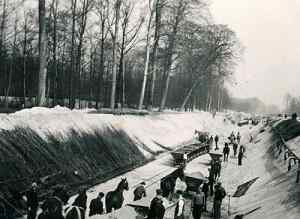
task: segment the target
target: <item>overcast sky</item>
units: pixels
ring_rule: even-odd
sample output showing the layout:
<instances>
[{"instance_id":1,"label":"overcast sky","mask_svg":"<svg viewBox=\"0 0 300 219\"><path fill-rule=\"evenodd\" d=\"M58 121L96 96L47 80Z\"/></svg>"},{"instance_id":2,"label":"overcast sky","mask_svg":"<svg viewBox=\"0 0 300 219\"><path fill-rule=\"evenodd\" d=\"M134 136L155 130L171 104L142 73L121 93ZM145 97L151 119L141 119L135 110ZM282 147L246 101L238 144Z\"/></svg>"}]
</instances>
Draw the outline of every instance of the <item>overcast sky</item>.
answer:
<instances>
[{"instance_id":1,"label":"overcast sky","mask_svg":"<svg viewBox=\"0 0 300 219\"><path fill-rule=\"evenodd\" d=\"M243 60L237 68L236 77L237 84L231 88L233 94L238 97L250 97L254 96L258 97L267 104L273 104L282 105L284 93L290 92L294 96L300 96L300 25L300 0L212 0L211 10L216 23L228 24L238 35L244 46L246 47Z\"/></svg>"}]
</instances>

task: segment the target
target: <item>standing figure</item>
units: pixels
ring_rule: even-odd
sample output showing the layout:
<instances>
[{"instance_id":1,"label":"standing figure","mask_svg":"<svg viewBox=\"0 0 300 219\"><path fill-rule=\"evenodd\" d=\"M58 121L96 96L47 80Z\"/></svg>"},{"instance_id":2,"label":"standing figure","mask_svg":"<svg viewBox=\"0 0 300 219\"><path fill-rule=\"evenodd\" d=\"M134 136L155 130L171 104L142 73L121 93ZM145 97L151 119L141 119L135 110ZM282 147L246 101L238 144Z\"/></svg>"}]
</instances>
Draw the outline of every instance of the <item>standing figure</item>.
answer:
<instances>
[{"instance_id":1,"label":"standing figure","mask_svg":"<svg viewBox=\"0 0 300 219\"><path fill-rule=\"evenodd\" d=\"M205 181L204 181L202 189L202 191L204 194L204 201L203 210L206 211L207 211L207 198L209 194L208 195L209 190L209 186L208 179L206 176L207 180Z\"/></svg>"},{"instance_id":2,"label":"standing figure","mask_svg":"<svg viewBox=\"0 0 300 219\"><path fill-rule=\"evenodd\" d=\"M104 197L104 193L103 192L99 192L98 196L95 199L91 200L89 208L90 210L89 212L89 216L98 215L96 214L100 215L104 213L102 198Z\"/></svg>"},{"instance_id":3,"label":"standing figure","mask_svg":"<svg viewBox=\"0 0 300 219\"><path fill-rule=\"evenodd\" d=\"M225 190L222 186L220 182L218 182L215 187L214 201L213 204L213 213L214 219L220 219L221 217L221 209L222 201L226 195L226 191Z\"/></svg>"},{"instance_id":4,"label":"standing figure","mask_svg":"<svg viewBox=\"0 0 300 219\"><path fill-rule=\"evenodd\" d=\"M234 156L235 158L237 154L238 144L235 142L233 145Z\"/></svg>"},{"instance_id":5,"label":"standing figure","mask_svg":"<svg viewBox=\"0 0 300 219\"><path fill-rule=\"evenodd\" d=\"M230 152L230 149L227 142L226 142L224 147L223 150L224 162L227 161L228 161L228 157Z\"/></svg>"},{"instance_id":6,"label":"standing figure","mask_svg":"<svg viewBox=\"0 0 300 219\"><path fill-rule=\"evenodd\" d=\"M240 144L241 136L239 131L237 134L237 143Z\"/></svg>"},{"instance_id":7,"label":"standing figure","mask_svg":"<svg viewBox=\"0 0 300 219\"><path fill-rule=\"evenodd\" d=\"M178 192L179 196L177 203L175 208L174 219L184 219L184 211L185 201L183 197L182 196L182 191L179 190Z\"/></svg>"},{"instance_id":8,"label":"standing figure","mask_svg":"<svg viewBox=\"0 0 300 219\"><path fill-rule=\"evenodd\" d=\"M139 186L135 188L134 193L133 191L134 195L134 201L142 199L144 197L146 197L146 191L145 187L146 183L145 182L141 182Z\"/></svg>"},{"instance_id":9,"label":"standing figure","mask_svg":"<svg viewBox=\"0 0 300 219\"><path fill-rule=\"evenodd\" d=\"M244 156L244 154L242 150L239 150L238 159L238 165L241 166L242 164L242 160Z\"/></svg>"},{"instance_id":10,"label":"standing figure","mask_svg":"<svg viewBox=\"0 0 300 219\"><path fill-rule=\"evenodd\" d=\"M239 149L239 151L242 151L242 153L245 153L246 149L242 144Z\"/></svg>"},{"instance_id":11,"label":"standing figure","mask_svg":"<svg viewBox=\"0 0 300 219\"><path fill-rule=\"evenodd\" d=\"M76 198L72 205L80 208L83 209L84 214L83 212L84 216L85 214L85 212L87 207L86 204L87 206L87 201L86 188L84 188L80 190L79 194Z\"/></svg>"},{"instance_id":12,"label":"standing figure","mask_svg":"<svg viewBox=\"0 0 300 219\"><path fill-rule=\"evenodd\" d=\"M249 142L252 143L253 141L253 137L251 133L250 136Z\"/></svg>"},{"instance_id":13,"label":"standing figure","mask_svg":"<svg viewBox=\"0 0 300 219\"><path fill-rule=\"evenodd\" d=\"M215 181L214 174L211 168L209 168L208 171L209 171L209 175L208 180L209 180L208 184L209 184L210 195L213 196L214 188L214 183Z\"/></svg>"},{"instance_id":14,"label":"standing figure","mask_svg":"<svg viewBox=\"0 0 300 219\"><path fill-rule=\"evenodd\" d=\"M215 141L215 150L216 150L220 149L218 148L218 144L219 138L217 134L214 139Z\"/></svg>"},{"instance_id":15,"label":"standing figure","mask_svg":"<svg viewBox=\"0 0 300 219\"><path fill-rule=\"evenodd\" d=\"M221 170L221 160L217 160L217 162L216 160L214 164L215 168L214 167L215 171L214 169L215 174L214 172L215 181L220 178Z\"/></svg>"},{"instance_id":16,"label":"standing figure","mask_svg":"<svg viewBox=\"0 0 300 219\"><path fill-rule=\"evenodd\" d=\"M147 219L163 219L164 217L165 212L165 208L163 204L163 201L162 192L159 188L157 191L156 189L156 197L153 198L150 205L150 208Z\"/></svg>"},{"instance_id":17,"label":"standing figure","mask_svg":"<svg viewBox=\"0 0 300 219\"><path fill-rule=\"evenodd\" d=\"M193 218L196 219L201 219L201 215L204 209L205 201L205 195L203 191L202 192L203 186L198 189L200 190L197 190L196 194L193 198L192 203L192 210Z\"/></svg>"},{"instance_id":18,"label":"standing figure","mask_svg":"<svg viewBox=\"0 0 300 219\"><path fill-rule=\"evenodd\" d=\"M26 193L27 201L27 219L36 219L37 212L38 208L38 200L37 187L37 183L33 182L31 186L31 189Z\"/></svg>"},{"instance_id":19,"label":"standing figure","mask_svg":"<svg viewBox=\"0 0 300 219\"><path fill-rule=\"evenodd\" d=\"M211 150L213 147L213 143L214 139L212 135L209 139L209 144Z\"/></svg>"}]
</instances>

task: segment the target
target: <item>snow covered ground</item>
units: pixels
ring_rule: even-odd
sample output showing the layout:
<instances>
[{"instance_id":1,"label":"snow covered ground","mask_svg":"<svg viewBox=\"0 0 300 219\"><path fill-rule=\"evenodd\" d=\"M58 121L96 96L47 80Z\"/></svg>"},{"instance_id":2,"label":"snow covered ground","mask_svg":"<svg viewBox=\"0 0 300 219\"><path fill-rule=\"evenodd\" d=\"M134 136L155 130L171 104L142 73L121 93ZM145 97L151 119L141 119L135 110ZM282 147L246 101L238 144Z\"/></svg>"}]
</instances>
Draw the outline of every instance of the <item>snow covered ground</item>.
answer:
<instances>
[{"instance_id":1,"label":"snow covered ground","mask_svg":"<svg viewBox=\"0 0 300 219\"><path fill-rule=\"evenodd\" d=\"M157 152L163 152L168 148L172 149L193 138L194 130L207 131L213 135L219 134L222 145L231 131L240 131L247 151L243 166L237 166L237 159L231 156L228 163L223 164L221 180L228 193L232 195L239 185L256 177L260 177L250 188L246 195L240 198L231 198L230 216L227 214L228 208L228 197L223 201L223 218L232 218L237 214L245 213L260 206L260 209L246 216L245 218L296 219L300 216L300 187L295 183L296 177L296 170L295 165L289 173L287 169L287 163L283 158L283 153L279 156L273 144L270 131L258 134L259 127L248 128L250 126L237 127L228 120L224 122L224 114L218 114L215 119L207 112L191 112L183 113L171 112L141 116L127 115L119 116L115 115L91 113L91 110L80 111L76 110L72 111L61 107L57 107L53 109L37 108L25 110L9 115L0 115L0 127L5 130L11 130L18 126L31 128L46 140L49 133L54 135L63 140L68 139L71 131L75 129L79 133L83 131L91 134L96 130L100 130L110 127L116 130L122 130L135 142L141 152L149 158L156 154L157 159L143 166L124 174L129 182L130 190L125 193L125 203L131 203L133 198L132 191L139 182L147 181L148 201L154 196L155 191L158 187L160 178L166 175L174 169L170 165L171 156L168 152L157 156ZM121 177L117 177L93 187L88 190L88 201L95 197L98 192L107 192L115 188ZM206 155L192 161L186 169L192 173L199 171L207 176L207 164L210 158ZM257 135L254 143L248 143L250 133ZM125 211L135 214L125 206L120 212ZM102 219L108 216L97 216L93 219ZM296 144L300 140L296 139L291 143ZM203 216L208 219L208 214ZM232 118L236 117L233 113Z\"/></svg>"},{"instance_id":2,"label":"snow covered ground","mask_svg":"<svg viewBox=\"0 0 300 219\"><path fill-rule=\"evenodd\" d=\"M6 130L10 130L16 127L30 128L39 134L43 138L47 140L47 135L51 134L56 136L62 140L68 139L71 131L88 133L92 133L96 130L100 130L108 127L112 127L118 130L122 130L135 141L141 151L148 157L167 148L171 148L183 142L193 138L194 130L207 131L214 135L219 134L221 138L228 135L233 130L237 128L228 121L223 121L224 115L217 115L214 120L211 114L206 112L196 112L180 113L172 112L142 116L128 115L119 116L110 114L102 114L92 113L94 110L70 110L67 108L57 106L53 109L37 107L31 109L27 109L8 115L4 114L0 115L0 128Z\"/></svg>"}]
</instances>

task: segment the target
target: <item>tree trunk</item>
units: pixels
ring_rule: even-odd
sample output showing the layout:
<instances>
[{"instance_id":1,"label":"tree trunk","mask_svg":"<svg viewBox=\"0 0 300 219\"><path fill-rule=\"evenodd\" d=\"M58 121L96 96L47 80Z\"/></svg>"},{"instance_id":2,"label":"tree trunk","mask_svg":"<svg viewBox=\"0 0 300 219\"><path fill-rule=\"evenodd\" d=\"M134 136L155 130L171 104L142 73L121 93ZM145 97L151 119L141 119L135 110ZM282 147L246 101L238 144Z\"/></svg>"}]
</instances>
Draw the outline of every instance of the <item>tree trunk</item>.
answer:
<instances>
[{"instance_id":1,"label":"tree trunk","mask_svg":"<svg viewBox=\"0 0 300 219\"><path fill-rule=\"evenodd\" d=\"M115 95L116 91L117 73L117 49L118 33L118 29L120 13L121 0L118 0L116 1L115 10L116 15L115 20L115 27L113 39L113 61L112 59L113 64L112 81L111 97L110 102L110 108L113 110L115 107Z\"/></svg>"},{"instance_id":2,"label":"tree trunk","mask_svg":"<svg viewBox=\"0 0 300 219\"><path fill-rule=\"evenodd\" d=\"M123 64L122 79L123 77L122 83L123 81L122 86L122 101L123 107L126 103L125 92L125 73L126 67L125 60L123 60Z\"/></svg>"},{"instance_id":3,"label":"tree trunk","mask_svg":"<svg viewBox=\"0 0 300 219\"><path fill-rule=\"evenodd\" d=\"M100 99L102 91L104 91L105 90L101 89L103 85L104 66L104 51L105 35L104 31L105 27L105 20L103 20L101 26L101 43L100 60L100 66L99 79L99 83L97 91L97 102L96 104L98 109L100 107L99 104L101 101Z\"/></svg>"},{"instance_id":4,"label":"tree trunk","mask_svg":"<svg viewBox=\"0 0 300 219\"><path fill-rule=\"evenodd\" d=\"M53 21L53 52L52 50L53 56L53 61L55 76L54 80L53 93L53 106L57 105L57 98L58 80L58 75L57 58L57 51L56 53L57 47L57 16L58 4L58 0L53 0Z\"/></svg>"},{"instance_id":5,"label":"tree trunk","mask_svg":"<svg viewBox=\"0 0 300 219\"><path fill-rule=\"evenodd\" d=\"M150 17L149 18L147 30L146 45L146 54L145 63L144 74L142 88L141 90L139 102L138 109L141 110L143 106L145 91L147 81L148 69L149 65L150 51L150 37L151 23L154 11L154 7L156 6L156 0L154 0L153 3L153 7L150 13Z\"/></svg>"},{"instance_id":6,"label":"tree trunk","mask_svg":"<svg viewBox=\"0 0 300 219\"><path fill-rule=\"evenodd\" d=\"M151 80L150 97L150 101L149 99L150 105L149 107L151 111L154 104L154 97L156 80L157 68L157 51L159 43L160 34L161 22L161 11L162 9L160 5L160 0L157 0L155 8L156 6L155 24L154 43L153 50L153 54L152 61L153 59L152 66L152 76Z\"/></svg>"},{"instance_id":7,"label":"tree trunk","mask_svg":"<svg viewBox=\"0 0 300 219\"><path fill-rule=\"evenodd\" d=\"M8 83L5 96L5 107L8 108L9 104L9 97L11 86L12 77L13 67L13 62L14 58L12 57L10 61L10 68L9 72Z\"/></svg>"},{"instance_id":8,"label":"tree trunk","mask_svg":"<svg viewBox=\"0 0 300 219\"><path fill-rule=\"evenodd\" d=\"M26 106L26 79L27 71L26 73L27 64L26 66L27 50L27 16L25 13L24 18L25 16L24 25L24 37L23 54L23 108L27 107Z\"/></svg>"},{"instance_id":9,"label":"tree trunk","mask_svg":"<svg viewBox=\"0 0 300 219\"><path fill-rule=\"evenodd\" d=\"M173 61L173 51L175 47L175 42L179 24L181 20L181 15L183 12L182 10L183 2L184 1L180 0L177 10L174 25L173 23L173 28L172 33L169 38L169 42L167 54L168 58L167 59L167 67L166 76L167 76L164 89L159 111L163 111L165 107L166 102L168 93L169 85L171 77L171 69Z\"/></svg>"},{"instance_id":10,"label":"tree trunk","mask_svg":"<svg viewBox=\"0 0 300 219\"><path fill-rule=\"evenodd\" d=\"M46 15L45 0L39 0L39 82L38 86L37 105L40 106L44 106L46 101L45 94L46 96L46 88L47 68L47 56L46 52L47 48L47 44L46 23Z\"/></svg>"},{"instance_id":11,"label":"tree trunk","mask_svg":"<svg viewBox=\"0 0 300 219\"><path fill-rule=\"evenodd\" d=\"M7 13L6 14L7 7L6 9L7 4L7 0L3 0L2 12L0 28L0 57L2 57L3 48L5 39L5 29Z\"/></svg>"},{"instance_id":12,"label":"tree trunk","mask_svg":"<svg viewBox=\"0 0 300 219\"><path fill-rule=\"evenodd\" d=\"M122 107L123 106L122 97L123 96L122 91L122 86L124 78L122 77L123 75L123 67L125 47L125 41L127 25L127 21L124 21L125 23L123 27L122 36L121 50L120 53L119 67L117 81L117 87L116 91L117 103L121 103Z\"/></svg>"},{"instance_id":13,"label":"tree trunk","mask_svg":"<svg viewBox=\"0 0 300 219\"><path fill-rule=\"evenodd\" d=\"M75 32L76 18L76 14L77 0L72 0L72 24L71 49L71 72L69 72L69 85L70 83L69 92L69 106L72 110L75 106L75 98L74 89L75 91L74 84L75 86L74 79L74 75L76 71L75 66L75 56L74 52L75 48Z\"/></svg>"}]
</instances>

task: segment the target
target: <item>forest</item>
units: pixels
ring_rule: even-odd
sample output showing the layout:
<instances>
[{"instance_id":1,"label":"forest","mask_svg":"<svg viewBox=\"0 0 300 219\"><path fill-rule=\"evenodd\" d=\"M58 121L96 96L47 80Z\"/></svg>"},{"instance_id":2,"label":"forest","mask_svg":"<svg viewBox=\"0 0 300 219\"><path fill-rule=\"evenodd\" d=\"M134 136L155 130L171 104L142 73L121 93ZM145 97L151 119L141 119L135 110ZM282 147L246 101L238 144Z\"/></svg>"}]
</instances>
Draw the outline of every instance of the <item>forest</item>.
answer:
<instances>
[{"instance_id":1,"label":"forest","mask_svg":"<svg viewBox=\"0 0 300 219\"><path fill-rule=\"evenodd\" d=\"M74 108L93 107L99 109L104 108L130 108L156 110L172 109L177 110L189 110L196 109L221 111L230 103L230 95L227 87L234 79L234 69L242 54L242 46L235 32L223 24L215 24L209 9L209 2L205 0L49 0L0 0L0 85L1 107L10 108L23 108L37 106L45 106L50 107L58 105Z\"/></svg>"}]
</instances>

